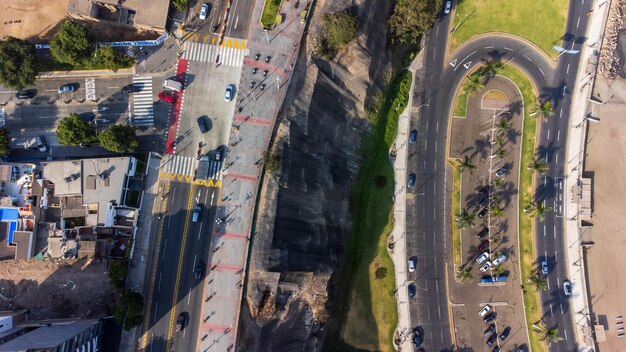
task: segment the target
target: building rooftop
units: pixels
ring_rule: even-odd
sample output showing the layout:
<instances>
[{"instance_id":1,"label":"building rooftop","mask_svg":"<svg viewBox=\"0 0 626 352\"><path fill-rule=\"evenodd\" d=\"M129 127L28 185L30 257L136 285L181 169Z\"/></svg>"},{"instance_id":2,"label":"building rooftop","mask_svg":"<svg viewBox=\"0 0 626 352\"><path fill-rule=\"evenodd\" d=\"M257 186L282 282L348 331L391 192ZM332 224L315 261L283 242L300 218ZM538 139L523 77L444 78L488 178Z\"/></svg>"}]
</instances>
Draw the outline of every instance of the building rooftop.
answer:
<instances>
[{"instance_id":1,"label":"building rooftop","mask_svg":"<svg viewBox=\"0 0 626 352\"><path fill-rule=\"evenodd\" d=\"M56 324L44 325L0 345L0 352L28 351L41 349L43 350L57 347L82 332L94 325L97 320L82 320L64 324Z\"/></svg>"},{"instance_id":2,"label":"building rooftop","mask_svg":"<svg viewBox=\"0 0 626 352\"><path fill-rule=\"evenodd\" d=\"M147 29L162 31L165 29L170 0L129 0L123 1L120 8L120 1L116 0L100 0L96 1L88 0L68 0L68 13L73 16L78 17L89 17Z\"/></svg>"}]
</instances>

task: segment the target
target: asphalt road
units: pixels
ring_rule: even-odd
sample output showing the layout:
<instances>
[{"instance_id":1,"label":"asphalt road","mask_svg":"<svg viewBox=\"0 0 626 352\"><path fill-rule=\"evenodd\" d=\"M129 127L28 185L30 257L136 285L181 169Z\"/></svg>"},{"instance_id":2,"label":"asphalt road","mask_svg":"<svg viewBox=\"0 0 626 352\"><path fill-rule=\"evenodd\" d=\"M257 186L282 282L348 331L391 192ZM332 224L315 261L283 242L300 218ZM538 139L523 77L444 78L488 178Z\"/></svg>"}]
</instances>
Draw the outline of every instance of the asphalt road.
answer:
<instances>
[{"instance_id":1,"label":"asphalt road","mask_svg":"<svg viewBox=\"0 0 626 352\"><path fill-rule=\"evenodd\" d=\"M569 171L565 168L571 97L579 65L580 55L565 54L559 57L556 68L550 65L546 58L525 43L508 37L497 37L476 40L458 49L445 61L448 30L451 17L447 17L434 26L427 39L424 89L415 89L413 109L422 108L420 120L413 119L414 126L418 129L418 149L408 163L417 176L413 214L407 210L407 226L414 221L418 247L409 245L407 256L418 254L417 280L418 296L412 314L414 325L423 327L425 340L424 345L428 350L442 350L450 346L450 340L428 329L447 326L447 312L434 315L432 311L441 312L445 294L441 292L441 282L445 269L440 261L445 255L445 243L441 234L446 234L444 223L448 221L444 206L446 177L444 173L446 136L448 117L451 111L454 97L449 92L460 84L467 71L485 60L496 59L515 64L531 76L541 93L542 100L551 99L556 114L541 126L537 153L550 165L550 170L543 176L537 178L536 198L556 210L547 214L544 222L537 220L536 248L538 263L546 257L550 263L549 290L541 294L543 317L548 326L558 325L565 339L550 346L551 351L577 351L569 300L562 292L562 283L567 277L562 212L562 191L556 182ZM572 1L569 6L568 21L561 46L579 51L585 43L585 36L591 2L581 3ZM431 293L433 284L436 289L436 294Z\"/></svg>"},{"instance_id":2,"label":"asphalt road","mask_svg":"<svg viewBox=\"0 0 626 352\"><path fill-rule=\"evenodd\" d=\"M185 26L186 30L200 35L219 34L222 28L228 4L227 0L212 0L214 1L198 2L189 10L188 19ZM250 21L255 3L242 0L232 0L224 33L226 37L241 39L247 39L248 35ZM198 14L203 3L209 4L209 14L205 20L199 19Z\"/></svg>"}]
</instances>

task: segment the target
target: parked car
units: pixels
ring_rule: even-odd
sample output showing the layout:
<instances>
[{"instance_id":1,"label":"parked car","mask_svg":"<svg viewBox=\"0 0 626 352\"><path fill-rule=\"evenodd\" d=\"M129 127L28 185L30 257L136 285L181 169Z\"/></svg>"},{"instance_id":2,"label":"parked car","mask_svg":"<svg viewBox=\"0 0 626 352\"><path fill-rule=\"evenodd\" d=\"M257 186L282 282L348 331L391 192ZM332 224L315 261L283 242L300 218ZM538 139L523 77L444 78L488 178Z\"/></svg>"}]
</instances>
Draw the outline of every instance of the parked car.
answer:
<instances>
[{"instance_id":1,"label":"parked car","mask_svg":"<svg viewBox=\"0 0 626 352\"><path fill-rule=\"evenodd\" d=\"M486 344L490 347L492 347L496 341L497 339L497 334L494 334L490 336L486 342Z\"/></svg>"},{"instance_id":2,"label":"parked car","mask_svg":"<svg viewBox=\"0 0 626 352\"><path fill-rule=\"evenodd\" d=\"M414 272L416 267L416 258L414 257L410 257L408 261L408 268L409 272Z\"/></svg>"},{"instance_id":3,"label":"parked car","mask_svg":"<svg viewBox=\"0 0 626 352\"><path fill-rule=\"evenodd\" d=\"M65 84L67 85L63 85L58 88L58 93L61 94L65 93L72 92L76 91L76 86L73 84Z\"/></svg>"},{"instance_id":4,"label":"parked car","mask_svg":"<svg viewBox=\"0 0 626 352\"><path fill-rule=\"evenodd\" d=\"M409 141L410 144L414 144L416 142L417 134L417 129L416 131L415 129L410 132Z\"/></svg>"},{"instance_id":5,"label":"parked car","mask_svg":"<svg viewBox=\"0 0 626 352\"><path fill-rule=\"evenodd\" d=\"M199 19L204 20L207 18L209 7L209 5L205 3L205 4L202 5L199 14Z\"/></svg>"},{"instance_id":6,"label":"parked car","mask_svg":"<svg viewBox=\"0 0 626 352\"><path fill-rule=\"evenodd\" d=\"M511 331L511 327L509 326L507 326L504 330L499 336L500 341L505 341L508 337Z\"/></svg>"},{"instance_id":7,"label":"parked car","mask_svg":"<svg viewBox=\"0 0 626 352\"><path fill-rule=\"evenodd\" d=\"M419 332L418 328L414 329L414 333L413 342L417 348L421 347L422 343L423 343L423 339Z\"/></svg>"},{"instance_id":8,"label":"parked car","mask_svg":"<svg viewBox=\"0 0 626 352\"><path fill-rule=\"evenodd\" d=\"M488 338L494 333L496 329L495 328L495 324L491 324L486 330L485 329L484 336Z\"/></svg>"},{"instance_id":9,"label":"parked car","mask_svg":"<svg viewBox=\"0 0 626 352\"><path fill-rule=\"evenodd\" d=\"M35 97L36 94L35 91L31 90L26 90L22 91L18 91L16 94L16 98L19 100L31 99Z\"/></svg>"},{"instance_id":10,"label":"parked car","mask_svg":"<svg viewBox=\"0 0 626 352\"><path fill-rule=\"evenodd\" d=\"M481 310L480 308L479 315L482 319L483 318L490 312L491 312L491 306L489 305L485 305Z\"/></svg>"},{"instance_id":11,"label":"parked car","mask_svg":"<svg viewBox=\"0 0 626 352\"><path fill-rule=\"evenodd\" d=\"M502 254L500 256L493 261L493 265L496 266L502 264L507 259L506 255Z\"/></svg>"},{"instance_id":12,"label":"parked car","mask_svg":"<svg viewBox=\"0 0 626 352\"><path fill-rule=\"evenodd\" d=\"M183 87L182 83L172 79L167 79L163 81L162 86L167 89L175 91L180 91L184 88Z\"/></svg>"},{"instance_id":13,"label":"parked car","mask_svg":"<svg viewBox=\"0 0 626 352\"><path fill-rule=\"evenodd\" d=\"M501 167L503 168L498 169L495 174L496 177L500 177L506 174L507 172L508 171L506 167Z\"/></svg>"},{"instance_id":14,"label":"parked car","mask_svg":"<svg viewBox=\"0 0 626 352\"><path fill-rule=\"evenodd\" d=\"M209 131L210 130L208 126L207 122L204 116L200 116L199 118L198 116L197 122L199 129L201 133L205 133Z\"/></svg>"},{"instance_id":15,"label":"parked car","mask_svg":"<svg viewBox=\"0 0 626 352\"><path fill-rule=\"evenodd\" d=\"M486 262L481 266L480 271L484 273L485 272L491 268L492 267L492 263L489 261Z\"/></svg>"},{"instance_id":16,"label":"parked car","mask_svg":"<svg viewBox=\"0 0 626 352\"><path fill-rule=\"evenodd\" d=\"M480 208L484 208L488 206L489 204L489 197L487 196L483 196L485 197L482 197L478 204L479 209Z\"/></svg>"},{"instance_id":17,"label":"parked car","mask_svg":"<svg viewBox=\"0 0 626 352\"><path fill-rule=\"evenodd\" d=\"M411 298L415 297L416 293L416 286L413 284L409 284L408 287L408 294L410 298Z\"/></svg>"},{"instance_id":18,"label":"parked car","mask_svg":"<svg viewBox=\"0 0 626 352\"><path fill-rule=\"evenodd\" d=\"M176 321L176 331L180 332L180 331L184 330L187 324L188 318L188 314L185 312L183 312L179 314Z\"/></svg>"},{"instance_id":19,"label":"parked car","mask_svg":"<svg viewBox=\"0 0 626 352\"><path fill-rule=\"evenodd\" d=\"M485 262L489 257L489 253L487 252L483 252L483 253L479 255L476 259L476 262L479 264L481 264Z\"/></svg>"},{"instance_id":20,"label":"parked car","mask_svg":"<svg viewBox=\"0 0 626 352\"><path fill-rule=\"evenodd\" d=\"M563 287L564 293L566 296L571 296L572 294L572 290L571 283L569 280L565 280L563 283Z\"/></svg>"},{"instance_id":21,"label":"parked car","mask_svg":"<svg viewBox=\"0 0 626 352\"><path fill-rule=\"evenodd\" d=\"M482 218L487 215L488 211L488 208L487 207L483 208L478 214L478 217L481 218Z\"/></svg>"},{"instance_id":22,"label":"parked car","mask_svg":"<svg viewBox=\"0 0 626 352\"><path fill-rule=\"evenodd\" d=\"M485 227L476 235L478 239L481 239L488 235L489 231L490 230L486 227Z\"/></svg>"},{"instance_id":23,"label":"parked car","mask_svg":"<svg viewBox=\"0 0 626 352\"><path fill-rule=\"evenodd\" d=\"M42 137L40 136L34 137L37 144L37 149L41 152L46 152L48 149Z\"/></svg>"},{"instance_id":24,"label":"parked car","mask_svg":"<svg viewBox=\"0 0 626 352\"><path fill-rule=\"evenodd\" d=\"M446 15L450 13L451 11L451 5L452 5L451 1L446 1L444 10L444 14Z\"/></svg>"},{"instance_id":25,"label":"parked car","mask_svg":"<svg viewBox=\"0 0 626 352\"><path fill-rule=\"evenodd\" d=\"M235 87L233 84L230 84L226 87L224 99L227 103L228 102L232 101L234 97Z\"/></svg>"},{"instance_id":26,"label":"parked car","mask_svg":"<svg viewBox=\"0 0 626 352\"><path fill-rule=\"evenodd\" d=\"M541 273L544 275L548 275L549 272L548 263L547 261L542 261L541 264Z\"/></svg>"},{"instance_id":27,"label":"parked car","mask_svg":"<svg viewBox=\"0 0 626 352\"><path fill-rule=\"evenodd\" d=\"M407 185L408 188L412 188L413 187L415 183L416 177L415 173L411 173L410 175L409 173Z\"/></svg>"},{"instance_id":28,"label":"parked car","mask_svg":"<svg viewBox=\"0 0 626 352\"><path fill-rule=\"evenodd\" d=\"M489 240L483 240L477 248L479 252L483 252L489 249L489 244L490 244Z\"/></svg>"},{"instance_id":29,"label":"parked car","mask_svg":"<svg viewBox=\"0 0 626 352\"><path fill-rule=\"evenodd\" d=\"M495 346L492 350L492 352L500 352L500 348L499 346Z\"/></svg>"},{"instance_id":30,"label":"parked car","mask_svg":"<svg viewBox=\"0 0 626 352\"><path fill-rule=\"evenodd\" d=\"M176 99L174 95L170 93L166 92L162 92L158 94L158 99L162 101L164 101L170 104L174 104L174 103Z\"/></svg>"},{"instance_id":31,"label":"parked car","mask_svg":"<svg viewBox=\"0 0 626 352\"><path fill-rule=\"evenodd\" d=\"M194 271L195 277L196 280L200 280L202 278L204 271L204 266L202 263L198 263Z\"/></svg>"},{"instance_id":32,"label":"parked car","mask_svg":"<svg viewBox=\"0 0 626 352\"><path fill-rule=\"evenodd\" d=\"M496 320L497 314L498 313L494 312L492 313L483 318L484 323L489 323L495 320Z\"/></svg>"},{"instance_id":33,"label":"parked car","mask_svg":"<svg viewBox=\"0 0 626 352\"><path fill-rule=\"evenodd\" d=\"M490 191L490 187L491 186L487 185L485 186L479 190L479 193L484 196L488 196Z\"/></svg>"}]
</instances>

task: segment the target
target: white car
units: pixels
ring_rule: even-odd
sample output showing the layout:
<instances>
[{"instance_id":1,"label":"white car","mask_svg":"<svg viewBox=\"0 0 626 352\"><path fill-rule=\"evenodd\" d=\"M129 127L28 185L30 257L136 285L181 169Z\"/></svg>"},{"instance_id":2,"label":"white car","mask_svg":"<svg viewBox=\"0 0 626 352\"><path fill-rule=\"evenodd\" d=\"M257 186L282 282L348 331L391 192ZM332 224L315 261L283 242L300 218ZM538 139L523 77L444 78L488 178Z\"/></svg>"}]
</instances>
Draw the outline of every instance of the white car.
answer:
<instances>
[{"instance_id":1,"label":"white car","mask_svg":"<svg viewBox=\"0 0 626 352\"><path fill-rule=\"evenodd\" d=\"M414 272L416 267L416 262L415 257L410 257L408 263L408 268L409 272Z\"/></svg>"},{"instance_id":2,"label":"white car","mask_svg":"<svg viewBox=\"0 0 626 352\"><path fill-rule=\"evenodd\" d=\"M496 266L502 264L507 259L506 255L503 254L501 255L493 261L493 265Z\"/></svg>"},{"instance_id":3,"label":"white car","mask_svg":"<svg viewBox=\"0 0 626 352\"><path fill-rule=\"evenodd\" d=\"M207 18L209 7L209 5L205 3L205 4L202 5L199 13L199 17L201 20L205 20Z\"/></svg>"},{"instance_id":4,"label":"white car","mask_svg":"<svg viewBox=\"0 0 626 352\"><path fill-rule=\"evenodd\" d=\"M485 252L476 258L476 262L479 264L481 264L485 262L489 257L489 253L487 252Z\"/></svg>"},{"instance_id":5,"label":"white car","mask_svg":"<svg viewBox=\"0 0 626 352\"><path fill-rule=\"evenodd\" d=\"M485 305L479 312L479 316L482 318L484 318L491 310L491 306L489 305Z\"/></svg>"},{"instance_id":6,"label":"white car","mask_svg":"<svg viewBox=\"0 0 626 352\"><path fill-rule=\"evenodd\" d=\"M452 5L451 1L446 1L444 10L444 14L446 14L446 15L450 13L451 9L451 5Z\"/></svg>"},{"instance_id":7,"label":"white car","mask_svg":"<svg viewBox=\"0 0 626 352\"><path fill-rule=\"evenodd\" d=\"M485 272L491 268L492 267L492 263L489 261L488 261L483 264L483 265L480 269L481 272Z\"/></svg>"},{"instance_id":8,"label":"white car","mask_svg":"<svg viewBox=\"0 0 626 352\"><path fill-rule=\"evenodd\" d=\"M235 88L233 84L231 84L226 87L224 99L227 102L229 102L233 100Z\"/></svg>"},{"instance_id":9,"label":"white car","mask_svg":"<svg viewBox=\"0 0 626 352\"><path fill-rule=\"evenodd\" d=\"M541 273L544 275L548 275L549 272L548 263L547 261L542 261L541 264Z\"/></svg>"},{"instance_id":10,"label":"white car","mask_svg":"<svg viewBox=\"0 0 626 352\"><path fill-rule=\"evenodd\" d=\"M571 296L572 294L572 290L571 283L569 280L565 280L563 283L563 287L564 293L566 296Z\"/></svg>"}]
</instances>

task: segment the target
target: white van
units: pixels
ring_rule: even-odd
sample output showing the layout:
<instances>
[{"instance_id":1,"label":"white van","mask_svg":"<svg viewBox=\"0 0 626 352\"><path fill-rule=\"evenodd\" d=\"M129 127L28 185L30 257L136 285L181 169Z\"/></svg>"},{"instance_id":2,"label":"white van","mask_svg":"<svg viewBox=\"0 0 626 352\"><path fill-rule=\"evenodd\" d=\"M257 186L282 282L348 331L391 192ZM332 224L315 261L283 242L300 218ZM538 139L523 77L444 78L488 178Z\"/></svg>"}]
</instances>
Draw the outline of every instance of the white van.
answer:
<instances>
[{"instance_id":1,"label":"white van","mask_svg":"<svg viewBox=\"0 0 626 352\"><path fill-rule=\"evenodd\" d=\"M167 89L175 91L181 91L183 87L181 83L177 81L169 79L165 79L167 80L164 80L162 86Z\"/></svg>"},{"instance_id":2,"label":"white van","mask_svg":"<svg viewBox=\"0 0 626 352\"><path fill-rule=\"evenodd\" d=\"M501 255L493 261L493 265L496 266L501 264L506 261L507 257L503 254Z\"/></svg>"}]
</instances>

